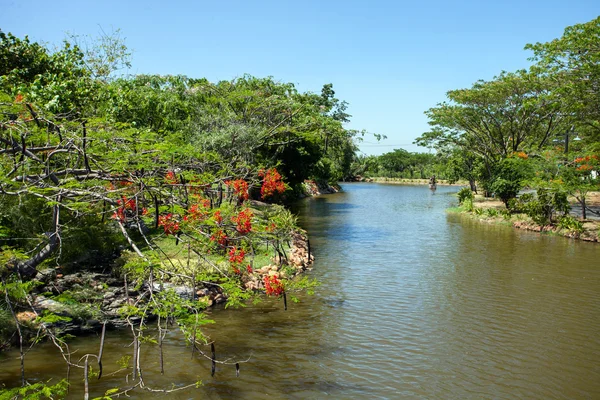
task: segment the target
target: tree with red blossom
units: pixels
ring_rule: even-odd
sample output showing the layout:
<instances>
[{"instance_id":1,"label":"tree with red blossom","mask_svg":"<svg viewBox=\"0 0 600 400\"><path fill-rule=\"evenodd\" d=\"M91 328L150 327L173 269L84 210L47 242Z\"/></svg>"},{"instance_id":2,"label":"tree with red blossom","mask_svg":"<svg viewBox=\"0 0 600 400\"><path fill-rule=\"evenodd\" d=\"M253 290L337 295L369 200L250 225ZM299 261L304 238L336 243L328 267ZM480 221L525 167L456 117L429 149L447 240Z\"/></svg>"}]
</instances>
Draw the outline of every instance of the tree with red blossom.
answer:
<instances>
[{"instance_id":1,"label":"tree with red blossom","mask_svg":"<svg viewBox=\"0 0 600 400\"><path fill-rule=\"evenodd\" d=\"M261 198L264 199L274 196L276 194L281 194L285 192L286 188L281 176L278 172L276 168L271 168L266 171L259 171L259 177L263 178L261 189Z\"/></svg>"}]
</instances>

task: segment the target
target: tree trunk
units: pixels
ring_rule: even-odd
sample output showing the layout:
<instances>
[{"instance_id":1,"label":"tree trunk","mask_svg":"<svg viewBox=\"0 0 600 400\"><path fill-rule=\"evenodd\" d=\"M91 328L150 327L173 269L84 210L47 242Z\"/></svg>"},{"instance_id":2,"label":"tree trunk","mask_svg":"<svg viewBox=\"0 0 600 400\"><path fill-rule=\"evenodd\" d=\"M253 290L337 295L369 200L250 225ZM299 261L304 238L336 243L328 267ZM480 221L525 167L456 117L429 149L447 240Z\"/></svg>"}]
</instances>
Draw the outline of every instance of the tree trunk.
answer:
<instances>
[{"instance_id":1,"label":"tree trunk","mask_svg":"<svg viewBox=\"0 0 600 400\"><path fill-rule=\"evenodd\" d=\"M477 189L476 185L475 180L471 179L470 178L469 183L471 191L475 192L477 195Z\"/></svg>"},{"instance_id":2,"label":"tree trunk","mask_svg":"<svg viewBox=\"0 0 600 400\"><path fill-rule=\"evenodd\" d=\"M582 219L585 220L587 219L586 208L586 200L585 196L580 197L582 198L578 198L582 208Z\"/></svg>"}]
</instances>

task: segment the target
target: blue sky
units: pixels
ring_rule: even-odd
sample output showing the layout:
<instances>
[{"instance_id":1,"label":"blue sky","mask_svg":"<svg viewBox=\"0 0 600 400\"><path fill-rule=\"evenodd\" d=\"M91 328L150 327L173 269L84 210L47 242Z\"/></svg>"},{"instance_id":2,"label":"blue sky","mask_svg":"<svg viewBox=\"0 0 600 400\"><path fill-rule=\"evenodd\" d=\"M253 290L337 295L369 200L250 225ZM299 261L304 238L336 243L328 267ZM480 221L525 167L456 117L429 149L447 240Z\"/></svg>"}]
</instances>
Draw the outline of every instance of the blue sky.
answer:
<instances>
[{"instance_id":1,"label":"blue sky","mask_svg":"<svg viewBox=\"0 0 600 400\"><path fill-rule=\"evenodd\" d=\"M410 143L429 128L423 111L443 101L448 90L468 87L478 79L490 79L503 70L511 71L528 66L529 53L523 50L525 43L544 42L561 36L565 27L590 20L600 15L600 0L589 0L403 1L311 1L222 1L82 0L78 1L42 0L0 0L0 29L18 36L28 35L33 40L59 44L67 32L84 35L97 35L101 30L120 29L133 53L132 73L179 74L215 81L234 78L247 73L260 77L271 76L280 81L296 83L298 90L319 92L323 84L332 83L337 97L350 103L351 122L347 127L386 135L388 139L379 143L369 137L360 147L365 154L380 154L400 147L412 151L425 151Z\"/></svg>"}]
</instances>

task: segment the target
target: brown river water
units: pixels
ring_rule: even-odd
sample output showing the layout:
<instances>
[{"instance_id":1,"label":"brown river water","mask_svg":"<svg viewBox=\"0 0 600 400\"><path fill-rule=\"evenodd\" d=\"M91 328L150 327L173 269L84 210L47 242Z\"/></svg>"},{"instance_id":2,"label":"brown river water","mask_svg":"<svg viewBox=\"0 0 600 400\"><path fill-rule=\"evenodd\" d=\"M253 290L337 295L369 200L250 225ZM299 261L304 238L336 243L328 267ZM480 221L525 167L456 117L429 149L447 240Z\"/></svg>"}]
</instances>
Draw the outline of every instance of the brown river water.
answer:
<instances>
[{"instance_id":1,"label":"brown river water","mask_svg":"<svg viewBox=\"0 0 600 400\"><path fill-rule=\"evenodd\" d=\"M322 282L313 296L303 295L284 312L282 301L271 300L239 309L213 309L208 314L216 323L204 329L215 342L218 360L242 361L239 378L233 365L219 365L213 378L209 361L194 356L176 331L170 334L165 345L165 375L159 375L157 347L147 344L142 353L143 378L154 388L172 388L202 379L203 387L167 394L155 394L140 390L130 392L130 398L213 399L600 399L600 245L484 224L444 210L456 204L455 187L440 187L433 193L425 186L401 186L363 183L342 185L344 192L305 200L296 205L300 225L308 231L316 261L311 276ZM109 388L126 385L123 371L110 376L118 367L115 360L131 352L131 339L127 332L110 332L104 352L104 378L90 382L91 398L100 396ZM26 357L26 375L32 381L64 378L66 370L56 351L49 343L36 346ZM19 379L18 352L0 354L0 382L13 386ZM98 337L77 338L71 345L80 354L98 351ZM82 372L72 372L70 398L82 398Z\"/></svg>"}]
</instances>

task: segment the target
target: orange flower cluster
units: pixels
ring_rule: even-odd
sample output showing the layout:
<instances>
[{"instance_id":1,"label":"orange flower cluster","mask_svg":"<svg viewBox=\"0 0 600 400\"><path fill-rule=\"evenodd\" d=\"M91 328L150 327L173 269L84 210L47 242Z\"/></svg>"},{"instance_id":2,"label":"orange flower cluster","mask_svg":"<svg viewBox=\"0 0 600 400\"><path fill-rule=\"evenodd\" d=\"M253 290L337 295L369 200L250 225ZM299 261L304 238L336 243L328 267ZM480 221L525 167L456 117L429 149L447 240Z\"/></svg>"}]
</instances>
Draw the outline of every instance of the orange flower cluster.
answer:
<instances>
[{"instance_id":1,"label":"orange flower cluster","mask_svg":"<svg viewBox=\"0 0 600 400\"><path fill-rule=\"evenodd\" d=\"M171 185L176 184L178 183L177 178L174 172L172 171L168 171L165 176L165 181L169 184Z\"/></svg>"},{"instance_id":2,"label":"orange flower cluster","mask_svg":"<svg viewBox=\"0 0 600 400\"><path fill-rule=\"evenodd\" d=\"M216 242L221 246L225 246L227 243L228 238L227 237L225 233L222 229L216 229L218 230L214 231L210 238L211 241Z\"/></svg>"},{"instance_id":3,"label":"orange flower cluster","mask_svg":"<svg viewBox=\"0 0 600 400\"><path fill-rule=\"evenodd\" d=\"M234 247L230 250L229 255L229 260L233 269L236 274L240 274L241 272L240 268L243 263L244 263L245 257L245 253L243 249L238 249Z\"/></svg>"},{"instance_id":4,"label":"orange flower cluster","mask_svg":"<svg viewBox=\"0 0 600 400\"><path fill-rule=\"evenodd\" d=\"M137 211L135 198L128 199L124 196L119 200L117 200L117 205L119 205L116 210L113 214L111 218L121 222L125 222L127 217L127 211L129 210L133 213ZM130 215L131 217L131 212Z\"/></svg>"},{"instance_id":5,"label":"orange flower cluster","mask_svg":"<svg viewBox=\"0 0 600 400\"><path fill-rule=\"evenodd\" d=\"M580 164L576 169L577 171L586 172L590 171L594 169L594 165L598 164L599 157L596 155L590 155L592 156L579 157L574 160L576 164Z\"/></svg>"},{"instance_id":6,"label":"orange flower cluster","mask_svg":"<svg viewBox=\"0 0 600 400\"><path fill-rule=\"evenodd\" d=\"M242 202L246 200L248 200L249 196L248 189L248 184L245 180L241 179L236 179L238 180L231 181L227 181L224 183L228 186L232 186L235 194L237 195L239 200Z\"/></svg>"},{"instance_id":7,"label":"orange flower cluster","mask_svg":"<svg viewBox=\"0 0 600 400\"><path fill-rule=\"evenodd\" d=\"M176 235L180 228L179 223L175 220L173 219L173 215L170 213L165 215L159 216L158 221L158 225L163 227L165 234L170 235Z\"/></svg>"},{"instance_id":8,"label":"orange flower cluster","mask_svg":"<svg viewBox=\"0 0 600 400\"><path fill-rule=\"evenodd\" d=\"M253 213L247 208L238 213L238 215L231 217L232 222L236 223L236 230L241 234L245 234L250 233L252 229L251 218L253 217Z\"/></svg>"},{"instance_id":9,"label":"orange flower cluster","mask_svg":"<svg viewBox=\"0 0 600 400\"><path fill-rule=\"evenodd\" d=\"M520 151L522 152L519 152L515 153L516 157L520 158L526 160L524 159L528 159L528 155L524 152Z\"/></svg>"},{"instance_id":10,"label":"orange flower cluster","mask_svg":"<svg viewBox=\"0 0 600 400\"><path fill-rule=\"evenodd\" d=\"M220 210L216 210L213 216L213 217L215 221L218 225L221 225L223 218Z\"/></svg>"},{"instance_id":11,"label":"orange flower cluster","mask_svg":"<svg viewBox=\"0 0 600 400\"><path fill-rule=\"evenodd\" d=\"M282 282L275 276L271 276L265 275L263 281L267 295L280 296L284 291L284 287Z\"/></svg>"},{"instance_id":12,"label":"orange flower cluster","mask_svg":"<svg viewBox=\"0 0 600 400\"><path fill-rule=\"evenodd\" d=\"M263 183L261 189L261 198L264 199L268 197L272 196L276 193L283 193L285 190L285 185L282 180L282 177L275 168L271 168L266 171L260 170L258 176L263 178Z\"/></svg>"},{"instance_id":13,"label":"orange flower cluster","mask_svg":"<svg viewBox=\"0 0 600 400\"><path fill-rule=\"evenodd\" d=\"M199 221L203 220L207 218L209 214L210 204L210 199L201 199L198 203L191 206L188 211L188 215L184 217L184 220L189 221L187 220Z\"/></svg>"}]
</instances>

